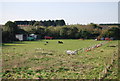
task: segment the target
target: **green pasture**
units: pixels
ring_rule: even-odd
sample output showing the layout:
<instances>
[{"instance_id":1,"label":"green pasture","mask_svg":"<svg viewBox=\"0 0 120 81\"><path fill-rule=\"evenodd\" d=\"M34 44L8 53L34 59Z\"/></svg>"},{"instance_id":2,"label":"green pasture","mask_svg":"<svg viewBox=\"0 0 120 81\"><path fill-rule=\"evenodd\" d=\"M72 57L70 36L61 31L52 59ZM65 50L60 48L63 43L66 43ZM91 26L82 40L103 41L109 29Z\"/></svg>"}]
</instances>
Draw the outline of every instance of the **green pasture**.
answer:
<instances>
[{"instance_id":1,"label":"green pasture","mask_svg":"<svg viewBox=\"0 0 120 81\"><path fill-rule=\"evenodd\" d=\"M48 40L30 41L26 41L10 43L3 43L2 46L2 67L3 71L1 74L2 78L13 79L40 79L38 78L45 79L100 79L104 77L106 79L116 79L117 77L117 69L118 69L117 65L117 61L118 53L117 55L118 46L118 42L117 40L113 41L111 41L98 48L93 49L92 51L86 52L82 50L79 51L78 54L74 55L68 55L64 52L67 50L75 50L77 49L90 47L105 41L86 40L81 40L75 39L77 40L67 39L57 39L55 40ZM110 66L111 67L107 69L107 72L104 72L104 69L108 66ZM63 44L58 44L57 42L59 41L63 41ZM44 43L47 41L48 41L48 43Z\"/></svg>"}]
</instances>

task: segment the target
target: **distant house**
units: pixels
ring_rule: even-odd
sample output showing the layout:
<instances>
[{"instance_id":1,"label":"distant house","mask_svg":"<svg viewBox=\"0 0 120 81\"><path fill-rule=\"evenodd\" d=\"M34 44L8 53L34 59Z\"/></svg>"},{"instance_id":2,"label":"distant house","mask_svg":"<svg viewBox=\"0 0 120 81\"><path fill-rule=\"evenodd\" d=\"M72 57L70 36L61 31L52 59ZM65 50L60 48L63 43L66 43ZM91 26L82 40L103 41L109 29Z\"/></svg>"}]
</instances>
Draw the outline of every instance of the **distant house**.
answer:
<instances>
[{"instance_id":1,"label":"distant house","mask_svg":"<svg viewBox=\"0 0 120 81\"><path fill-rule=\"evenodd\" d=\"M16 39L20 40L18 41L23 41L23 34L16 34Z\"/></svg>"},{"instance_id":2,"label":"distant house","mask_svg":"<svg viewBox=\"0 0 120 81\"><path fill-rule=\"evenodd\" d=\"M28 41L36 40L37 39L37 35L33 34L27 35L29 34L16 34L16 39L17 39L20 41L30 40Z\"/></svg>"},{"instance_id":3,"label":"distant house","mask_svg":"<svg viewBox=\"0 0 120 81\"><path fill-rule=\"evenodd\" d=\"M45 39L53 39L53 37L48 36L44 36Z\"/></svg>"},{"instance_id":4,"label":"distant house","mask_svg":"<svg viewBox=\"0 0 120 81\"><path fill-rule=\"evenodd\" d=\"M15 36L17 40L22 41L27 40L28 35L26 34L16 34Z\"/></svg>"}]
</instances>

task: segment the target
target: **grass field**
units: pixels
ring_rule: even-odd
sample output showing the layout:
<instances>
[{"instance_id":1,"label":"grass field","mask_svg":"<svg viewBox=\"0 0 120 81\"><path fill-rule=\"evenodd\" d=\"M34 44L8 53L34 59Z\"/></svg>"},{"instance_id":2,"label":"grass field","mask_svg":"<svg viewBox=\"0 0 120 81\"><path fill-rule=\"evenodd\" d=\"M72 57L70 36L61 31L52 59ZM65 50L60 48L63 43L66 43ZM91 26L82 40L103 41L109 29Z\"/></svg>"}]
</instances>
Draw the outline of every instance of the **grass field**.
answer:
<instances>
[{"instance_id":1,"label":"grass field","mask_svg":"<svg viewBox=\"0 0 120 81\"><path fill-rule=\"evenodd\" d=\"M65 42L63 43L65 44L58 44L57 42L58 40L46 40L32 41L28 41L9 43L4 43L2 47L2 58L3 66L2 64L3 69L2 78L13 79L40 79L38 78L47 79L102 79L100 78L109 79L116 79L117 77L117 72L118 66L117 68L118 62L117 60L118 56L118 47L112 45L118 45L118 41L111 41L98 48L93 49L92 51L86 52L82 50L77 53L79 54L73 55L68 55L64 52L67 50L75 50L77 49L90 47L96 44L98 44L105 41L86 40L71 40L73 39L65 40L61 40L63 39L59 40ZM48 41L49 43L45 45L45 41Z\"/></svg>"}]
</instances>

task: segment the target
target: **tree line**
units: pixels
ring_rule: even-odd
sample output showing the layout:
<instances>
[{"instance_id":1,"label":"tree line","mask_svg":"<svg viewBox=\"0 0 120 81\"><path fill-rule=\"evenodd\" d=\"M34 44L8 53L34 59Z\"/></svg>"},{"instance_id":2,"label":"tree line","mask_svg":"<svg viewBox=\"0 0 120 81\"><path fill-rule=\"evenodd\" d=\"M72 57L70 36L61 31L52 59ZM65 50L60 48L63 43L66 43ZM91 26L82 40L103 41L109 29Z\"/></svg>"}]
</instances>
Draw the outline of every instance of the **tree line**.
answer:
<instances>
[{"instance_id":1,"label":"tree line","mask_svg":"<svg viewBox=\"0 0 120 81\"><path fill-rule=\"evenodd\" d=\"M65 21L63 19L61 20L49 20L45 21L47 20L41 21L43 20L39 21L32 20L30 21L15 21L16 25L25 25L38 26L46 26L44 27L53 26L62 26L66 25Z\"/></svg>"},{"instance_id":2,"label":"tree line","mask_svg":"<svg viewBox=\"0 0 120 81\"><path fill-rule=\"evenodd\" d=\"M18 34L30 34L34 33L34 34L38 35L38 38L43 39L45 35L46 36L50 36L55 38L56 39L82 39L80 38L87 39L94 39L98 37L100 38L101 37L114 37L112 38L117 39L119 40L120 38L120 33L119 35L120 29L119 27L112 27L105 29L96 24L90 23L92 24L84 25L85 26L79 25L71 25L57 26L53 27L55 26L47 26L49 27L43 26L39 26L35 27L37 26L22 27L18 27L16 23L17 22L14 22L8 21L4 26L2 29L2 41L5 42L15 41L16 40L15 35Z\"/></svg>"}]
</instances>

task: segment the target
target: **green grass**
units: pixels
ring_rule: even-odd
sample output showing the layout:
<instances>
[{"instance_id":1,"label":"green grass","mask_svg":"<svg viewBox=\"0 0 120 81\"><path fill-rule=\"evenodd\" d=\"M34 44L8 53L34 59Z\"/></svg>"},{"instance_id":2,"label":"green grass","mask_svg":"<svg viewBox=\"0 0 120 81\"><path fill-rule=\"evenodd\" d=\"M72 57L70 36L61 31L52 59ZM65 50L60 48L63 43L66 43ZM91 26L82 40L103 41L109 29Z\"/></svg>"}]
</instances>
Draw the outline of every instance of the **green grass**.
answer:
<instances>
[{"instance_id":1,"label":"green grass","mask_svg":"<svg viewBox=\"0 0 120 81\"><path fill-rule=\"evenodd\" d=\"M58 40L49 40L32 41L28 41L9 43L4 43L2 48L3 72L2 77L5 78L10 78L8 79L17 78L36 79L40 78L47 79L98 79L106 74L102 72L105 68L107 66L111 64L111 60L114 58L115 60L111 68L107 74L108 76L107 75L106 79L116 79L117 77L117 54L113 58L114 53L117 53L118 47L107 47L110 45L118 45L118 41L111 41L104 45L91 51L87 52L79 51L77 55L68 55L64 52L67 50L75 50L77 49L90 47L96 44L98 44L105 41L86 40L61 40L63 39L59 40L62 41L65 43L63 44L58 44L57 42ZM46 41L50 42L46 45L44 45ZM40 49L37 48L42 48Z\"/></svg>"}]
</instances>

